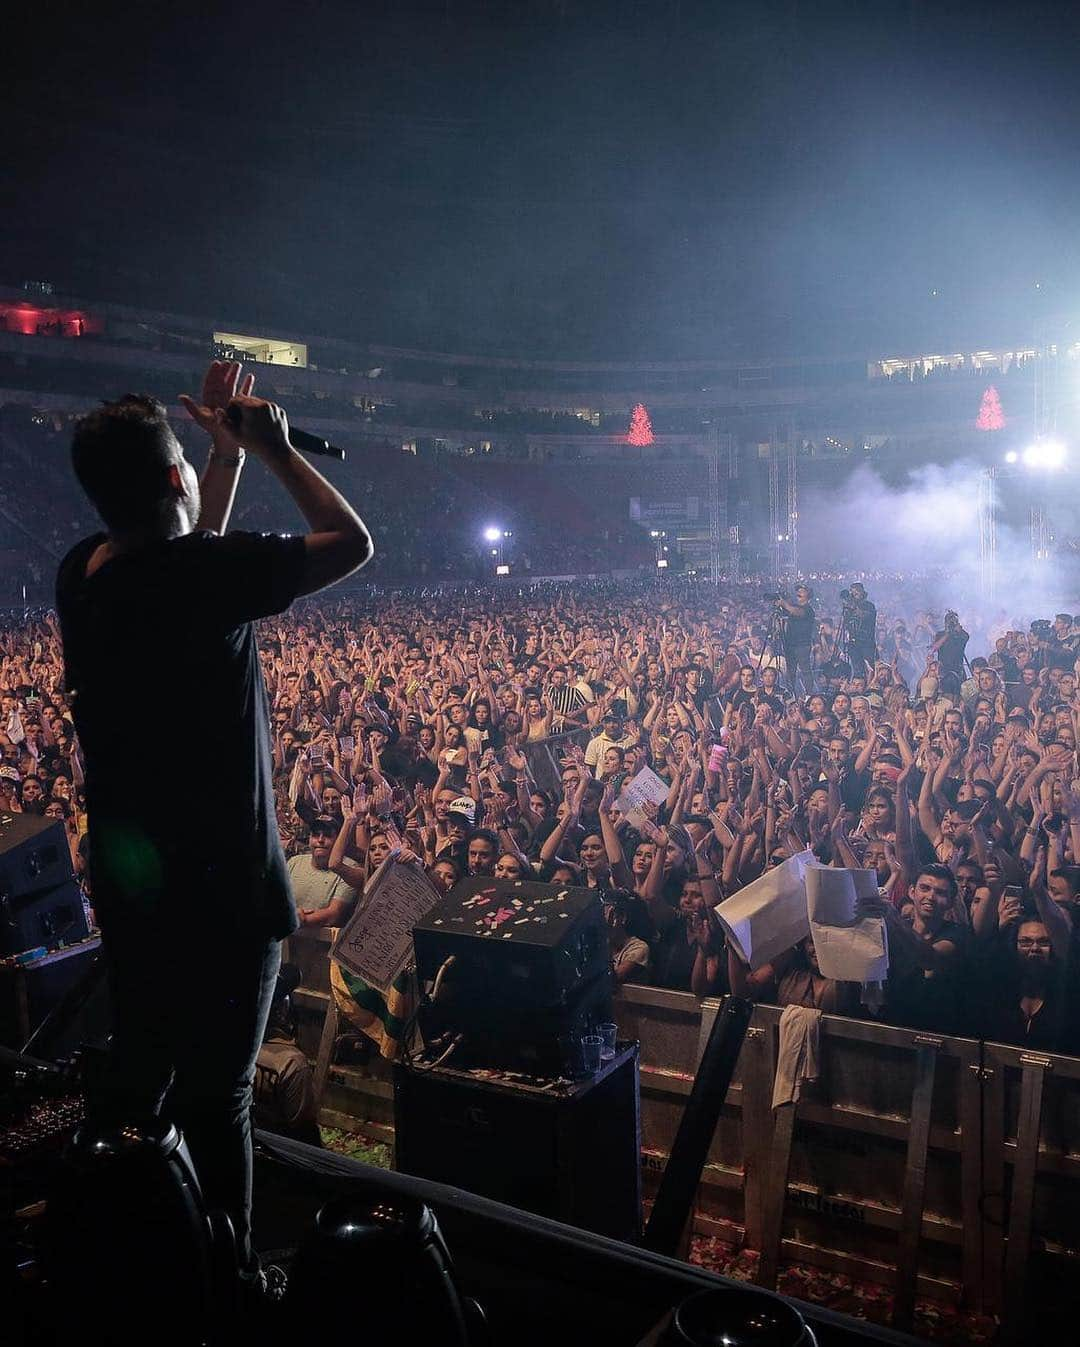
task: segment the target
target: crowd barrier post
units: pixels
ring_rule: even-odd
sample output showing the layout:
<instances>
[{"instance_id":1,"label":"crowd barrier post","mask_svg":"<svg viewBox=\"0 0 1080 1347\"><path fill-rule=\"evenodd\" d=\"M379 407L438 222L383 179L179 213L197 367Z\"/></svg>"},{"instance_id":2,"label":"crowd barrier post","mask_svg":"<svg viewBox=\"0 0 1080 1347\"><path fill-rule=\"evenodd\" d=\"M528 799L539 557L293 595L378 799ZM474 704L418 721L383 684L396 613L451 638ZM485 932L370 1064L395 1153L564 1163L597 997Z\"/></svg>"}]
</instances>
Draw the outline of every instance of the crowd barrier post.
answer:
<instances>
[{"instance_id":1,"label":"crowd barrier post","mask_svg":"<svg viewBox=\"0 0 1080 1347\"><path fill-rule=\"evenodd\" d=\"M793 1101L774 1110L774 1115L768 1172L762 1196L763 1217L757 1283L766 1289L776 1290L783 1230L784 1207L787 1195L797 1103Z\"/></svg>"},{"instance_id":2,"label":"crowd barrier post","mask_svg":"<svg viewBox=\"0 0 1080 1347\"><path fill-rule=\"evenodd\" d=\"M745 1241L750 1248L761 1249L764 1243L767 1220L766 1206L774 1119L771 1105L772 1085L775 1073L775 1036L770 1028L755 1022L748 1030L744 1045L742 1062L743 1098L742 1110L744 1221Z\"/></svg>"},{"instance_id":3,"label":"crowd barrier post","mask_svg":"<svg viewBox=\"0 0 1080 1347\"><path fill-rule=\"evenodd\" d=\"M319 1041L314 1077L314 1090L319 1107L321 1107L331 1066L334 1058L339 1026L339 1013L336 1001L331 993L326 1009Z\"/></svg>"},{"instance_id":4,"label":"crowd barrier post","mask_svg":"<svg viewBox=\"0 0 1080 1347\"><path fill-rule=\"evenodd\" d=\"M984 1045L982 1080L983 1142L984 1149L980 1182L980 1216L983 1234L983 1261L984 1305L989 1313L1000 1314L1004 1301L1001 1284L1004 1256L1004 1228L1006 1204L1005 1181L1005 1063L994 1060L993 1053Z\"/></svg>"},{"instance_id":5,"label":"crowd barrier post","mask_svg":"<svg viewBox=\"0 0 1080 1347\"><path fill-rule=\"evenodd\" d=\"M1036 1176L1039 1158L1039 1146L1046 1075L1052 1064L1049 1058L1025 1053L1021 1055L1022 1077L1006 1247L1004 1340L1011 1343L1018 1341L1027 1297L1028 1276L1031 1252Z\"/></svg>"},{"instance_id":6,"label":"crowd barrier post","mask_svg":"<svg viewBox=\"0 0 1080 1347\"><path fill-rule=\"evenodd\" d=\"M901 1225L892 1318L893 1326L907 1330L913 1325L919 1246L923 1217L930 1127L938 1054L942 1041L927 1035L916 1035L916 1081L913 1093L901 1208Z\"/></svg>"}]
</instances>

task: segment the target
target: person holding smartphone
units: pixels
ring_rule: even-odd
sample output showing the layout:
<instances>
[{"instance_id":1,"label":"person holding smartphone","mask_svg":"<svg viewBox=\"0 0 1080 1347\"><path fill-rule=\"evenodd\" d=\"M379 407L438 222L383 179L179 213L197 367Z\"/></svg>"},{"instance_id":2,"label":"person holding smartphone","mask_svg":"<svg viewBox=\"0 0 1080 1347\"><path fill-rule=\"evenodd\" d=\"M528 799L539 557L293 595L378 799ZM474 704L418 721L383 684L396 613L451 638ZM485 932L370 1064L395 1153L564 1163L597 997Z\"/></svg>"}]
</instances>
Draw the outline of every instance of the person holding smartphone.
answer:
<instances>
[{"instance_id":1,"label":"person holding smartphone","mask_svg":"<svg viewBox=\"0 0 1080 1347\"><path fill-rule=\"evenodd\" d=\"M76 423L71 452L75 474L106 528L74 545L60 564L56 588L67 690L85 764L92 888L109 977L114 1019L109 1065L88 1104L91 1123L109 1127L161 1111L184 1130L208 1205L226 1210L233 1222L243 1276L257 1289L261 1277L250 1241L251 1166L250 1109L254 1067L280 962L280 941L298 925L275 818L268 701L252 623L350 574L371 559L371 536L352 506L292 447L285 411L252 395L253 376L242 377L239 363L214 361L198 398L182 397L187 413L209 436L209 453L201 478L186 457L162 403L131 395L95 409ZM281 485L309 525L306 535L225 533L237 485L248 456ZM130 723L157 725L157 747L132 790L129 746L118 728ZM195 999L161 995L161 962L197 975L201 995ZM212 750L214 791L207 796L207 749Z\"/></svg>"}]
</instances>

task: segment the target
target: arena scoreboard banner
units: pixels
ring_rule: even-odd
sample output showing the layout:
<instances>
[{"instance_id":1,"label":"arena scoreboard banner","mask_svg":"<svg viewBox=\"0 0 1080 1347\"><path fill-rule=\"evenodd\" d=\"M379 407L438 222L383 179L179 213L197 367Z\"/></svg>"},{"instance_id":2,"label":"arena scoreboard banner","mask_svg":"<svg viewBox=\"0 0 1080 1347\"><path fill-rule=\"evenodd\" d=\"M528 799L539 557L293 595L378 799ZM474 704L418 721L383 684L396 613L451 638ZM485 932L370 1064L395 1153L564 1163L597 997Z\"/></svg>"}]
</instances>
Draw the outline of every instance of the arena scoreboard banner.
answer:
<instances>
[{"instance_id":1,"label":"arena scoreboard banner","mask_svg":"<svg viewBox=\"0 0 1080 1347\"><path fill-rule=\"evenodd\" d=\"M629 514L633 521L649 527L668 527L695 524L701 521L705 515L702 498L696 495L673 495L669 497L631 497L629 501Z\"/></svg>"}]
</instances>

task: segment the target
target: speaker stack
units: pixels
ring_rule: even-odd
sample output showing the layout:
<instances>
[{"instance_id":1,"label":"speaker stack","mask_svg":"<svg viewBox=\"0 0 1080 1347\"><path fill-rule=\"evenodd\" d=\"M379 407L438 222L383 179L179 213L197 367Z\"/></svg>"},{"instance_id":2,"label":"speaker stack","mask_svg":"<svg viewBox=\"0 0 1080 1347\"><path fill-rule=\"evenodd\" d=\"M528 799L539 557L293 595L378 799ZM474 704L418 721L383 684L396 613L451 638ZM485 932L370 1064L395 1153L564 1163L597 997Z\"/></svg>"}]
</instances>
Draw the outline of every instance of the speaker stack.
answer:
<instances>
[{"instance_id":1,"label":"speaker stack","mask_svg":"<svg viewBox=\"0 0 1080 1347\"><path fill-rule=\"evenodd\" d=\"M53 950L61 941L69 944L85 937L88 931L80 889L75 880L66 833L62 821L26 814L0 813L0 956L16 955L40 947Z\"/></svg>"},{"instance_id":2,"label":"speaker stack","mask_svg":"<svg viewBox=\"0 0 1080 1347\"><path fill-rule=\"evenodd\" d=\"M614 1058L589 1075L582 1071L581 1039L612 1018L613 983L608 932L596 889L477 877L464 880L413 929L418 979L434 988L420 1022L427 1051L413 1063L395 1070L395 1151L397 1168L618 1238L636 1237L640 1218L640 1124L637 1044L621 1046Z\"/></svg>"},{"instance_id":3,"label":"speaker stack","mask_svg":"<svg viewBox=\"0 0 1080 1347\"><path fill-rule=\"evenodd\" d=\"M62 946L76 946L90 934L82 893L75 878L64 823L37 815L0 812L0 959L7 961L14 980L0 1008L0 1033L11 1046L20 1046L32 1028L81 975L86 958L49 957Z\"/></svg>"}]
</instances>

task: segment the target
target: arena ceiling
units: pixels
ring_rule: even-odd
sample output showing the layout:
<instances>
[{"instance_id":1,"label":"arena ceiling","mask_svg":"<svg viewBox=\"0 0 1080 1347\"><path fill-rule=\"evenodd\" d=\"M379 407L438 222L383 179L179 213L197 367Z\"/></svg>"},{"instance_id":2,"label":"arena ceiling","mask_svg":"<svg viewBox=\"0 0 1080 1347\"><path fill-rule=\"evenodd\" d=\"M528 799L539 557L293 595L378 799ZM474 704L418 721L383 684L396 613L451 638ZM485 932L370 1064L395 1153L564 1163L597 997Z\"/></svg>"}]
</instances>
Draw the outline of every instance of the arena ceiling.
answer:
<instances>
[{"instance_id":1,"label":"arena ceiling","mask_svg":"<svg viewBox=\"0 0 1080 1347\"><path fill-rule=\"evenodd\" d=\"M992 343L1032 328L1045 308L1072 310L1080 293L1078 98L1072 65L1080 23L1075 6L1046 0L1016 5L920 0L858 6L836 0L592 0L381 0L308 6L162 3L148 7L34 5L10 22L1 95L4 126L0 245L5 280L44 279L81 294L139 305L235 314L250 323L423 348L588 359L688 359L951 347L960 333Z\"/></svg>"}]
</instances>

